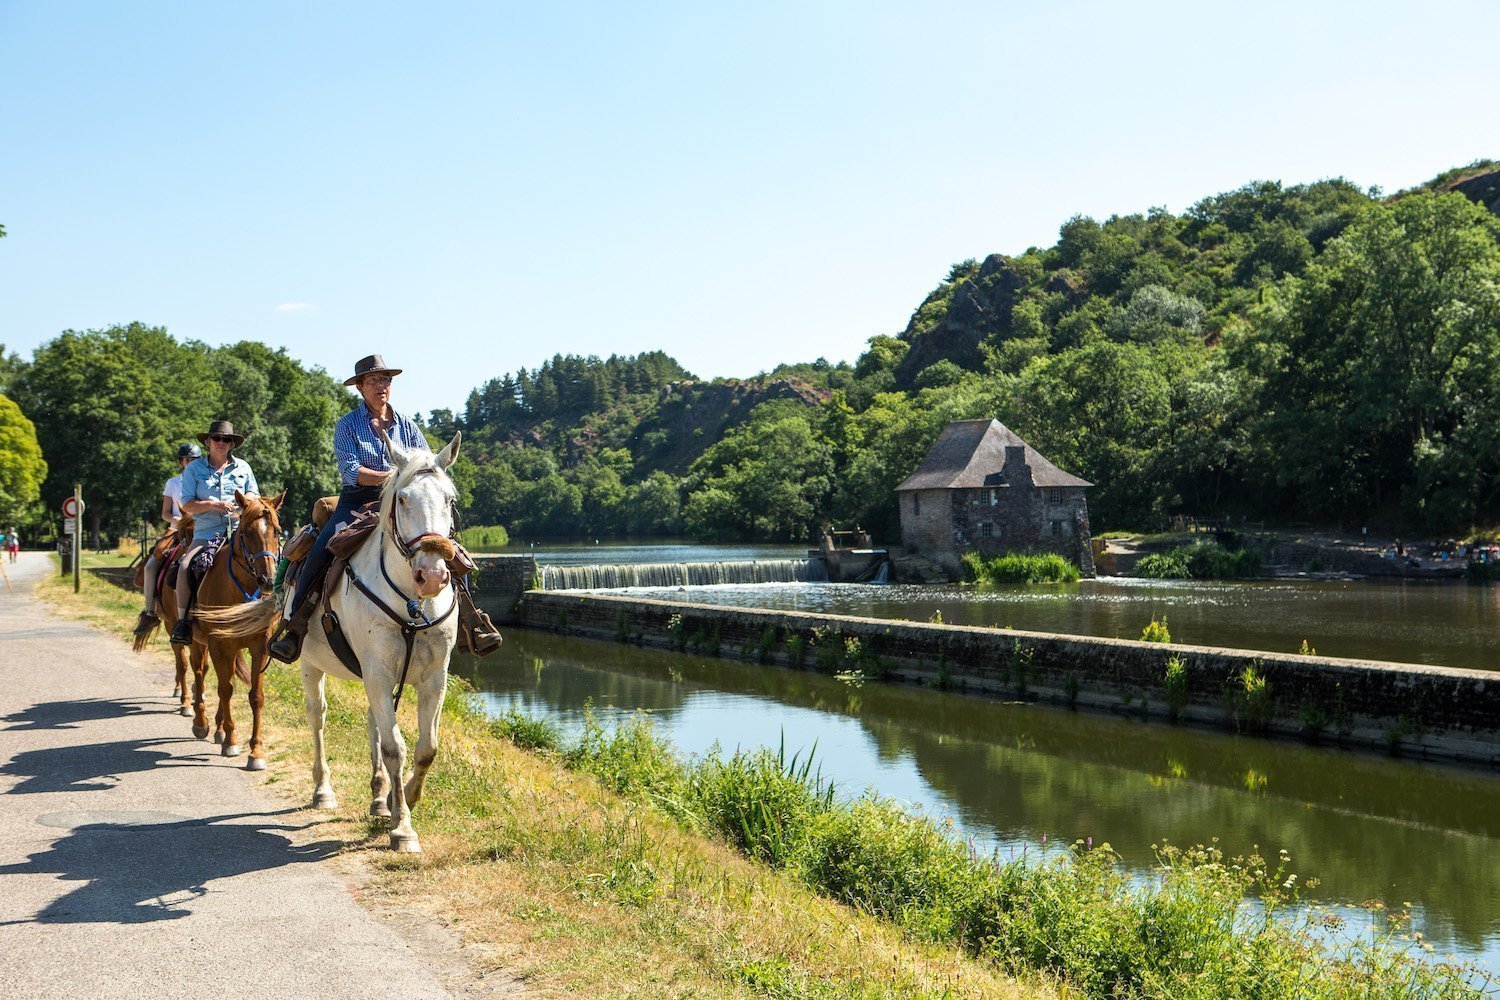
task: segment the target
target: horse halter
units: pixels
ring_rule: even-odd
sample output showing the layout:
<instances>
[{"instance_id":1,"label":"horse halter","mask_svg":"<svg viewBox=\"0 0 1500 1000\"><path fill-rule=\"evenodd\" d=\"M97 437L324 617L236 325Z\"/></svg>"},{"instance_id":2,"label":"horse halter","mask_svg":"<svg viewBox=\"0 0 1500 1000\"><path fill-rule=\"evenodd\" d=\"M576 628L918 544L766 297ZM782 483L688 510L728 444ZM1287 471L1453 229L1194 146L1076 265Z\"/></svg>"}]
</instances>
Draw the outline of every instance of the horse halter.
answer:
<instances>
[{"instance_id":1,"label":"horse halter","mask_svg":"<svg viewBox=\"0 0 1500 1000\"><path fill-rule=\"evenodd\" d=\"M244 536L245 525L265 515L247 520L242 519L236 527L231 537L231 550L229 562L229 577L247 602L254 601L260 597L264 589L271 585L270 581L257 572L254 561L263 556L269 557L274 563L279 557L279 544L278 551L264 550L254 553L249 552L249 545ZM234 571L235 559L237 555L243 558L246 568L257 587L253 594L240 585Z\"/></svg>"},{"instance_id":2,"label":"horse halter","mask_svg":"<svg viewBox=\"0 0 1500 1000\"><path fill-rule=\"evenodd\" d=\"M408 539L402 537L397 519L398 503L392 502L390 510L390 535L400 553L408 562L415 556L423 541L429 538L448 539L455 537L456 517L450 516L451 525L449 534L445 536L436 532L424 532ZM412 478L423 475L437 475L437 468L427 467L413 474ZM456 514L456 503L450 501L450 514Z\"/></svg>"}]
</instances>

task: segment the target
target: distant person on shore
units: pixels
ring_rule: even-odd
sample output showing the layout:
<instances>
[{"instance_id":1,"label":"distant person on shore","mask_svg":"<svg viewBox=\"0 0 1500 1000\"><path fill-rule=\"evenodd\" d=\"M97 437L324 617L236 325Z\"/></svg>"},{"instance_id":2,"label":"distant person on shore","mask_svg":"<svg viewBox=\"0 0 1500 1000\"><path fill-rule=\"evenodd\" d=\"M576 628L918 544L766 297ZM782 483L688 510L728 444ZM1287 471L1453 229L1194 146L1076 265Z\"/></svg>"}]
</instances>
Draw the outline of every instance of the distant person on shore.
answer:
<instances>
[{"instance_id":1,"label":"distant person on shore","mask_svg":"<svg viewBox=\"0 0 1500 1000\"><path fill-rule=\"evenodd\" d=\"M12 526L6 536L6 546L9 562L13 564L17 562L20 548L20 536L17 528Z\"/></svg>"}]
</instances>

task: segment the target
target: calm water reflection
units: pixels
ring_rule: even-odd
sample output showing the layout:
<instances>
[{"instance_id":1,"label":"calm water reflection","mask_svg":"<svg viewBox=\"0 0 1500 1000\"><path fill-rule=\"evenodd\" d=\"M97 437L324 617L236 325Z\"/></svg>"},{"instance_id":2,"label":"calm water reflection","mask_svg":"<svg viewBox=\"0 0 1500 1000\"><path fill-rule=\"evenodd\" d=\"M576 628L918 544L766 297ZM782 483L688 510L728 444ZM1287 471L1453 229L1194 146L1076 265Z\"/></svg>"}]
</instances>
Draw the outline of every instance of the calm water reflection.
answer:
<instances>
[{"instance_id":1,"label":"calm water reflection","mask_svg":"<svg viewBox=\"0 0 1500 1000\"><path fill-rule=\"evenodd\" d=\"M1416 924L1440 950L1478 958L1489 969L1500 969L1500 866L1492 862L1500 830L1500 776L1069 712L875 684L853 689L820 675L513 630L501 652L482 661L455 660L455 670L475 681L493 712L514 706L576 726L588 702L602 713L651 712L664 734L687 753L785 743L788 753L815 748L823 773L850 795L869 788L951 818L976 841L1008 853L1088 836L1111 843L1131 866L1149 867L1154 842L1195 843L1217 837L1228 852L1289 850L1298 874L1322 880L1313 897L1353 905L1373 898L1414 904Z\"/></svg>"},{"instance_id":2,"label":"calm water reflection","mask_svg":"<svg viewBox=\"0 0 1500 1000\"><path fill-rule=\"evenodd\" d=\"M1490 669L1500 668L1500 586L1472 586L1460 583L1348 581L1166 582L1107 578L1070 585L1016 586L982 590L952 586L797 584L690 588L658 591L635 589L627 593L663 599L927 621L939 610L947 623L997 626L1134 639L1154 616L1167 618L1174 641L1296 653L1304 639L1325 655Z\"/></svg>"}]
</instances>

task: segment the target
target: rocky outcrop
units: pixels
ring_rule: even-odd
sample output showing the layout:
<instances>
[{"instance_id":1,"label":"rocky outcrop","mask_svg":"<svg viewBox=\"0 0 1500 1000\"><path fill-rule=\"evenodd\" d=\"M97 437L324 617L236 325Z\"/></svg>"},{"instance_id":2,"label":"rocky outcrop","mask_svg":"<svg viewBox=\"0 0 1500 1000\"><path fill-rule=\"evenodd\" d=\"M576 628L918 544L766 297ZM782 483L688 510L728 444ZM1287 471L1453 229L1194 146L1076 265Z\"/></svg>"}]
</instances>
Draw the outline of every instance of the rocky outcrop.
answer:
<instances>
[{"instance_id":1,"label":"rocky outcrop","mask_svg":"<svg viewBox=\"0 0 1500 1000\"><path fill-rule=\"evenodd\" d=\"M735 426L744 421L755 407L774 400L790 400L812 408L827 402L830 393L795 377L758 380L720 380L712 382L678 381L660 389L656 411L641 422L631 443L634 459L681 476L694 460Z\"/></svg>"},{"instance_id":2,"label":"rocky outcrop","mask_svg":"<svg viewBox=\"0 0 1500 1000\"><path fill-rule=\"evenodd\" d=\"M1494 213L1500 214L1500 169L1493 170L1463 178L1452 184L1449 189L1463 194L1471 200L1484 206Z\"/></svg>"},{"instance_id":3,"label":"rocky outcrop","mask_svg":"<svg viewBox=\"0 0 1500 1000\"><path fill-rule=\"evenodd\" d=\"M981 345L988 339L1004 339L1010 334L1013 308L1026 281L1010 259L994 253L986 258L975 275L956 284L943 317L933 325L925 307L915 314L901 337L912 346L896 370L898 385L909 388L922 370L941 360L949 360L966 369L978 369L983 359Z\"/></svg>"}]
</instances>

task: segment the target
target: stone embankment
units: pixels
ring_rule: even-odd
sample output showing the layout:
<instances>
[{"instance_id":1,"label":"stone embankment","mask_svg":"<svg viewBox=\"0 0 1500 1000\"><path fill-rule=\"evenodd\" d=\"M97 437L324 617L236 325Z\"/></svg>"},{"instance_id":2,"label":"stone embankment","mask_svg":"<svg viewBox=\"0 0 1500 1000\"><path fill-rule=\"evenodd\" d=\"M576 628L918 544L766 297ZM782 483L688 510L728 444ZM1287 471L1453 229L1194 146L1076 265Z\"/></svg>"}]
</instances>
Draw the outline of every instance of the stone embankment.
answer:
<instances>
[{"instance_id":1,"label":"stone embankment","mask_svg":"<svg viewBox=\"0 0 1500 1000\"><path fill-rule=\"evenodd\" d=\"M516 604L516 621L533 628L810 669L857 672L868 678L927 685L1002 698L1039 701L1247 732L1366 747L1434 759L1500 765L1500 674L1474 670L1032 632L646 600L617 595L529 591Z\"/></svg>"}]
</instances>

